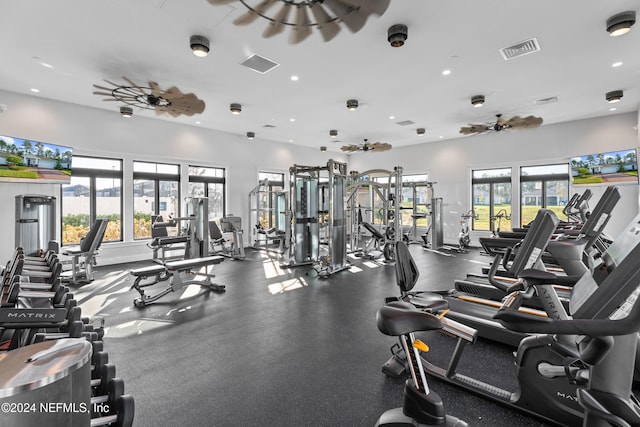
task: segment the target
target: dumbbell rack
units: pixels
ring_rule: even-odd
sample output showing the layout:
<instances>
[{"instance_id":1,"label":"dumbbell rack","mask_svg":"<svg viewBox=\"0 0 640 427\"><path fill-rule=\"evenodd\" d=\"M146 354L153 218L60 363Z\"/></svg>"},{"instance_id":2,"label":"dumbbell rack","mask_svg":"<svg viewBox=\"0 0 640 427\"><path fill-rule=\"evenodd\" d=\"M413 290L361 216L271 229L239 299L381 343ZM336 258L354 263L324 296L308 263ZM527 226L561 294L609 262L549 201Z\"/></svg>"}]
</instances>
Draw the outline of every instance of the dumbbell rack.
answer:
<instances>
[{"instance_id":1,"label":"dumbbell rack","mask_svg":"<svg viewBox=\"0 0 640 427\"><path fill-rule=\"evenodd\" d=\"M115 365L110 362L102 340L104 334L103 319L83 318L72 294L67 291L62 304L33 308L26 307L22 298L6 299L0 310L0 403L16 410L12 413L3 413L3 419L13 426L52 425L79 425L129 427L133 424L135 405L133 397L125 393L123 380L116 377ZM71 395L65 396L65 391L73 390Z\"/></svg>"}]
</instances>

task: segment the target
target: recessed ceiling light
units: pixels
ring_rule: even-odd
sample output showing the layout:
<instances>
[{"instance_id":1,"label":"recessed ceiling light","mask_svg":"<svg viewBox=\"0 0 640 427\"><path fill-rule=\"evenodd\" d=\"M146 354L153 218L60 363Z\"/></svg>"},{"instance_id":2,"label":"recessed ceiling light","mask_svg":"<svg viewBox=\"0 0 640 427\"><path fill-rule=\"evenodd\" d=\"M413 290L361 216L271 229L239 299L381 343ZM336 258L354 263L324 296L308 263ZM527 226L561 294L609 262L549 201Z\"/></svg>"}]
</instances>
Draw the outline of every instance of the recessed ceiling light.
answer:
<instances>
[{"instance_id":1,"label":"recessed ceiling light","mask_svg":"<svg viewBox=\"0 0 640 427\"><path fill-rule=\"evenodd\" d=\"M443 139L444 138L441 134L439 137L439 139Z\"/></svg>"},{"instance_id":2,"label":"recessed ceiling light","mask_svg":"<svg viewBox=\"0 0 640 427\"><path fill-rule=\"evenodd\" d=\"M35 88L31 88L30 91L34 93L39 93L40 91L39 89Z\"/></svg>"},{"instance_id":3,"label":"recessed ceiling light","mask_svg":"<svg viewBox=\"0 0 640 427\"><path fill-rule=\"evenodd\" d=\"M447 69L446 69L442 71L442 75L449 75L451 74L451 70Z\"/></svg>"},{"instance_id":4,"label":"recessed ceiling light","mask_svg":"<svg viewBox=\"0 0 640 427\"><path fill-rule=\"evenodd\" d=\"M391 120L395 119L395 116L391 115L392 116L389 116L390 121Z\"/></svg>"},{"instance_id":5,"label":"recessed ceiling light","mask_svg":"<svg viewBox=\"0 0 640 427\"><path fill-rule=\"evenodd\" d=\"M295 141L292 139L290 139L289 142L292 143Z\"/></svg>"},{"instance_id":6,"label":"recessed ceiling light","mask_svg":"<svg viewBox=\"0 0 640 427\"><path fill-rule=\"evenodd\" d=\"M198 125L202 123L199 121L195 121L195 124L199 124Z\"/></svg>"},{"instance_id":7,"label":"recessed ceiling light","mask_svg":"<svg viewBox=\"0 0 640 427\"><path fill-rule=\"evenodd\" d=\"M613 67L618 67L624 64L622 63L624 62L619 61L614 63L610 66Z\"/></svg>"},{"instance_id":8,"label":"recessed ceiling light","mask_svg":"<svg viewBox=\"0 0 640 427\"><path fill-rule=\"evenodd\" d=\"M247 138L251 140L255 138L255 132L252 132L250 131L246 133Z\"/></svg>"},{"instance_id":9,"label":"recessed ceiling light","mask_svg":"<svg viewBox=\"0 0 640 427\"><path fill-rule=\"evenodd\" d=\"M298 81L299 79L300 78L296 75L292 75L290 78L290 80L294 81Z\"/></svg>"},{"instance_id":10,"label":"recessed ceiling light","mask_svg":"<svg viewBox=\"0 0 640 427\"><path fill-rule=\"evenodd\" d=\"M615 107L613 107L608 110L610 111L615 111L618 109Z\"/></svg>"},{"instance_id":11,"label":"recessed ceiling light","mask_svg":"<svg viewBox=\"0 0 640 427\"><path fill-rule=\"evenodd\" d=\"M295 122L295 118L290 118L289 121L291 122Z\"/></svg>"}]
</instances>

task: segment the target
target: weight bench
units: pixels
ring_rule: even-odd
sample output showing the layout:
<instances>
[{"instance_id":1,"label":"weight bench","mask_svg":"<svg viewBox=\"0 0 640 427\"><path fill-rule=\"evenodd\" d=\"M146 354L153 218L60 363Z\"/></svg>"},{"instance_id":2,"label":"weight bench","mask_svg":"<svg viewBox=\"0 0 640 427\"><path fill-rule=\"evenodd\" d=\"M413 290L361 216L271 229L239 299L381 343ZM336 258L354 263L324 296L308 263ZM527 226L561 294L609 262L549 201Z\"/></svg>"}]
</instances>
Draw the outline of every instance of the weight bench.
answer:
<instances>
[{"instance_id":1,"label":"weight bench","mask_svg":"<svg viewBox=\"0 0 640 427\"><path fill-rule=\"evenodd\" d=\"M361 224L372 236L370 240L366 244L363 251L365 256L371 259L375 259L381 257L383 254L383 248L386 242L386 238L384 234L383 234L371 224L362 220Z\"/></svg>"},{"instance_id":2,"label":"weight bench","mask_svg":"<svg viewBox=\"0 0 640 427\"><path fill-rule=\"evenodd\" d=\"M171 292L174 292L186 285L194 284L207 287L212 291L221 292L225 291L225 286L212 283L211 278L215 276L209 273L209 267L213 265L218 264L225 259L221 256L208 256L210 257L197 258L167 262L163 265L154 265L133 270L129 273L136 277L131 287L140 293L140 297L133 300L136 307L143 307L161 298ZM163 290L155 295L147 295L143 288L156 284L169 279L169 285ZM205 275L205 280L185 280L181 277L181 273L196 275ZM203 267L206 269L204 274L192 271ZM153 281L144 283L142 282L149 278L153 278Z\"/></svg>"}]
</instances>

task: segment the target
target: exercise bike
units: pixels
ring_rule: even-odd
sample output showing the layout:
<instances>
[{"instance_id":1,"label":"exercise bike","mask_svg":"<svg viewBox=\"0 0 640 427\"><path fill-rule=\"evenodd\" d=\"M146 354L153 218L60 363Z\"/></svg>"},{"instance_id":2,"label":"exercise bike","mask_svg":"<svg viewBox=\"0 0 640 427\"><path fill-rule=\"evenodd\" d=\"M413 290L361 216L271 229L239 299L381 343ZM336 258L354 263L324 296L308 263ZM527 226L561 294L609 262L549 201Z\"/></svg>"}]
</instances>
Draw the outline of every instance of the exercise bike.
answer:
<instances>
[{"instance_id":1,"label":"exercise bike","mask_svg":"<svg viewBox=\"0 0 640 427\"><path fill-rule=\"evenodd\" d=\"M404 390L404 401L402 407L389 410L382 414L376 423L376 427L399 427L403 426L412 427L443 425L451 427L467 427L467 423L455 417L446 414L443 402L437 393L429 389L423 367L420 352L427 352L428 348L425 343L415 338L414 332L441 329L442 325L440 318L430 313L419 310L411 304L400 301L395 301L387 304L379 310L376 317L378 329L386 335L399 337L404 350L408 357L411 379L407 380Z\"/></svg>"},{"instance_id":2,"label":"exercise bike","mask_svg":"<svg viewBox=\"0 0 640 427\"><path fill-rule=\"evenodd\" d=\"M500 231L501 223L503 219L510 220L511 217L505 209L500 209L495 215L490 218L490 223L491 235L490 237L494 238L498 238ZM495 225L497 221L497 226Z\"/></svg>"},{"instance_id":3,"label":"exercise bike","mask_svg":"<svg viewBox=\"0 0 640 427\"><path fill-rule=\"evenodd\" d=\"M461 215L460 225L461 223L461 229L458 240L459 241L459 245L458 252L466 252L470 245L470 226L469 221L472 219L477 220L478 216L473 209L472 209Z\"/></svg>"}]
</instances>

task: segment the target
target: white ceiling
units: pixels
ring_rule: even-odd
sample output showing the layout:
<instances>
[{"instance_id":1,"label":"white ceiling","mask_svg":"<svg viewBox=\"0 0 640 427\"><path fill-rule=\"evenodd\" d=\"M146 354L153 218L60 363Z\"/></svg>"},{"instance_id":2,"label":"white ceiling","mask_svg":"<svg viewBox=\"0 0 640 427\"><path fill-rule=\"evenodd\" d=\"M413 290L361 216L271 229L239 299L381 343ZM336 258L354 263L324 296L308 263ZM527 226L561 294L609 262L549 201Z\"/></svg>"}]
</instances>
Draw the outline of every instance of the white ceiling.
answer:
<instances>
[{"instance_id":1,"label":"white ceiling","mask_svg":"<svg viewBox=\"0 0 640 427\"><path fill-rule=\"evenodd\" d=\"M503 0L393 0L382 17L372 16L360 32L352 34L345 26L335 39L325 43L317 31L299 45L288 44L289 30L266 40L261 36L268 22L262 18L244 28L231 22L247 11L239 1L215 6L204 0L19 0L0 3L0 49L3 65L0 69L0 89L118 112L119 103L102 101L104 97L93 95L93 84L104 84L103 78L124 85L123 75L142 85L155 80L164 90L174 85L184 92L193 92L207 104L203 114L190 117L156 116L153 111L135 109L134 116L150 117L244 135L248 131L256 132L258 138L337 150L344 144L361 142L364 138L399 146L460 137L459 128L467 124L490 122L496 113L541 116L547 124L638 110L640 99L640 23L626 36L613 38L604 29L609 16L627 10L640 11L640 0L553 0L523 1ZM542 51L507 61L499 54L499 49L533 37L537 37ZM267 74L260 74L239 64L254 52L281 64ZM391 48L386 40L388 26L400 23L408 25L408 40L402 48ZM205 58L196 58L189 49L189 37L197 33L211 38L211 53ZM624 89L624 97L613 113L605 100L606 91ZM485 94L485 107L471 108L471 95ZM352 112L346 110L346 99L357 98L361 107ZM242 114L235 116L229 113L229 103L242 103ZM559 102L537 106L537 100L556 96ZM329 129L340 131L336 142L329 137ZM425 137L416 136L418 126L428 129ZM416 123L404 127L396 123L407 119ZM297 82L289 80L292 75L300 76ZM452 72L446 77L442 73L446 68ZM620 68L610 65L622 60Z\"/></svg>"}]
</instances>

